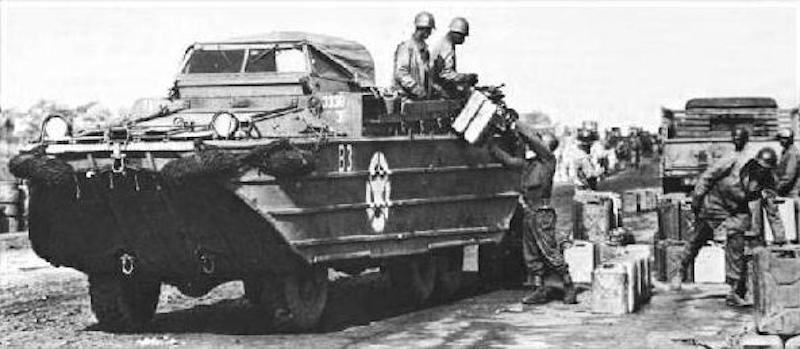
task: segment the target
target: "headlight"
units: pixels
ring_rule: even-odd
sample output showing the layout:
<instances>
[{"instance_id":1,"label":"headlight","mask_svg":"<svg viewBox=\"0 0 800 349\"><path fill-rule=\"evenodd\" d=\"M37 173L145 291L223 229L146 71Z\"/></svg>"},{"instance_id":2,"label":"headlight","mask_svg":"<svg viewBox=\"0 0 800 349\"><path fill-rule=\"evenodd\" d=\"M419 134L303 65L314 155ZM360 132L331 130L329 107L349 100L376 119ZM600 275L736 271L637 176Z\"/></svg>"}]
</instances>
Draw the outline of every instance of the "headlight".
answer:
<instances>
[{"instance_id":1,"label":"headlight","mask_svg":"<svg viewBox=\"0 0 800 349\"><path fill-rule=\"evenodd\" d=\"M43 121L42 126L42 140L59 140L64 139L71 136L71 127L65 118L59 115L50 115Z\"/></svg>"},{"instance_id":2,"label":"headlight","mask_svg":"<svg viewBox=\"0 0 800 349\"><path fill-rule=\"evenodd\" d=\"M211 126L215 136L222 138L231 138L239 127L239 121L233 114L226 112L221 112L213 115L211 122Z\"/></svg>"}]
</instances>

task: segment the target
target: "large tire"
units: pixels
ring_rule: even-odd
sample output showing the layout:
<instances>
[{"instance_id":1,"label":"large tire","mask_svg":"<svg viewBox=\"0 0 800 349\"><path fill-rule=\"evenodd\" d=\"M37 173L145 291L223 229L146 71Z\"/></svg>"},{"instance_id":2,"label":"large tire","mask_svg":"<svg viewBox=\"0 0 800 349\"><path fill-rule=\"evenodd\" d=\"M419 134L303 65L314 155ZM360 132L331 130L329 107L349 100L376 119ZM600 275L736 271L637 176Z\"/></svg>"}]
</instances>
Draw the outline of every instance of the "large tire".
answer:
<instances>
[{"instance_id":1,"label":"large tire","mask_svg":"<svg viewBox=\"0 0 800 349\"><path fill-rule=\"evenodd\" d=\"M245 292L256 293L259 297L259 303L269 318L269 322L273 330L284 332L298 332L311 330L317 325L324 311L327 300L328 286L328 279L327 268L313 267L282 277L263 278L260 287L248 287L246 282Z\"/></svg>"},{"instance_id":2,"label":"large tire","mask_svg":"<svg viewBox=\"0 0 800 349\"><path fill-rule=\"evenodd\" d=\"M461 286L461 281L463 265L463 248L453 248L437 252L434 256L436 267L436 278L435 293L436 297L442 300L446 300L451 298L457 293Z\"/></svg>"},{"instance_id":3,"label":"large tire","mask_svg":"<svg viewBox=\"0 0 800 349\"><path fill-rule=\"evenodd\" d=\"M89 290L91 301L91 306L100 327L112 331L137 331L152 320L156 310L160 293L160 282L155 280L125 279L111 275L89 275Z\"/></svg>"},{"instance_id":4,"label":"large tire","mask_svg":"<svg viewBox=\"0 0 800 349\"><path fill-rule=\"evenodd\" d=\"M387 265L387 269L391 282L393 288L415 305L420 305L428 301L433 293L436 285L436 274L437 268L432 257L427 255L418 255L401 258L391 261Z\"/></svg>"}]
</instances>

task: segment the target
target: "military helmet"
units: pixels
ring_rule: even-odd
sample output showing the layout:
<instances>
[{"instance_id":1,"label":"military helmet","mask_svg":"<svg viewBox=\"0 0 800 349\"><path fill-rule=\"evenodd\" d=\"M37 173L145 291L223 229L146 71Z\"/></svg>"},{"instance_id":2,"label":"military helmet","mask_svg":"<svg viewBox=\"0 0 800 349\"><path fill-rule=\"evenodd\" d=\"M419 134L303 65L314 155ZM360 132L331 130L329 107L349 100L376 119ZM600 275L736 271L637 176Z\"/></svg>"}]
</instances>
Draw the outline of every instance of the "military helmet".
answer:
<instances>
[{"instance_id":1,"label":"military helmet","mask_svg":"<svg viewBox=\"0 0 800 349\"><path fill-rule=\"evenodd\" d=\"M760 149L756 155L755 159L759 166L766 169L773 169L777 168L778 164L777 155L773 149L768 147L763 147L765 148Z\"/></svg>"},{"instance_id":2,"label":"military helmet","mask_svg":"<svg viewBox=\"0 0 800 349\"><path fill-rule=\"evenodd\" d=\"M577 140L582 143L591 143L594 139L593 140L593 135L591 131L585 128L580 128L577 135Z\"/></svg>"},{"instance_id":3,"label":"military helmet","mask_svg":"<svg viewBox=\"0 0 800 349\"><path fill-rule=\"evenodd\" d=\"M469 36L469 23L465 18L461 17L454 17L450 23L449 27L449 31L462 34L465 36Z\"/></svg>"},{"instance_id":4,"label":"military helmet","mask_svg":"<svg viewBox=\"0 0 800 349\"><path fill-rule=\"evenodd\" d=\"M788 128L783 128L781 129L780 129L776 136L777 139L793 139L794 137L794 133L792 129Z\"/></svg>"},{"instance_id":5,"label":"military helmet","mask_svg":"<svg viewBox=\"0 0 800 349\"><path fill-rule=\"evenodd\" d=\"M547 147L550 151L554 151L559 145L559 140L552 134L548 132L549 133L544 133L541 137L541 138L543 142Z\"/></svg>"},{"instance_id":6,"label":"military helmet","mask_svg":"<svg viewBox=\"0 0 800 349\"><path fill-rule=\"evenodd\" d=\"M741 140L748 141L749 139L749 133L746 129L742 128L735 128L732 132L732 140L736 141L737 140Z\"/></svg>"},{"instance_id":7,"label":"military helmet","mask_svg":"<svg viewBox=\"0 0 800 349\"><path fill-rule=\"evenodd\" d=\"M414 19L414 23L416 28L426 28L435 29L435 22L434 17L431 13L423 11L417 14Z\"/></svg>"}]
</instances>

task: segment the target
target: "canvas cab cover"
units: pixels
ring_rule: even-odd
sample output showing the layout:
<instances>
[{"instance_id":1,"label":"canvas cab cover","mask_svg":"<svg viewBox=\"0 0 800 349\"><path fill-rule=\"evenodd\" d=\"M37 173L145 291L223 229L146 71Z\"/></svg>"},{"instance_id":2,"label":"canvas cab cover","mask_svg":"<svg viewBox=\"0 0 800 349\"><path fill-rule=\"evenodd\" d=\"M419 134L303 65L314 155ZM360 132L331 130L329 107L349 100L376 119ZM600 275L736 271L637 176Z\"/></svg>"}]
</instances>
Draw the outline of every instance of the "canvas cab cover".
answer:
<instances>
[{"instance_id":1,"label":"canvas cab cover","mask_svg":"<svg viewBox=\"0 0 800 349\"><path fill-rule=\"evenodd\" d=\"M291 72L295 73L312 72L321 76L334 76L339 77L343 75L364 87L374 86L374 63L370 54L364 46L356 42L326 35L293 31L281 31L211 42L197 42L189 48L181 74L238 73Z\"/></svg>"}]
</instances>

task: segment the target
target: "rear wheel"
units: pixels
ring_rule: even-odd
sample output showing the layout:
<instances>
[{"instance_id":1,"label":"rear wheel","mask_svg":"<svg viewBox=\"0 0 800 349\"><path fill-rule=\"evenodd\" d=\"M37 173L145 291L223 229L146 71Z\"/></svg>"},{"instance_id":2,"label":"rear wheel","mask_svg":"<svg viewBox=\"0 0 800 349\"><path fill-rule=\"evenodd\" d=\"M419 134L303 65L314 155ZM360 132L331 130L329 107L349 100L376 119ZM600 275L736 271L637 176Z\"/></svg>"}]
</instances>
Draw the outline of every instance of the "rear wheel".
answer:
<instances>
[{"instance_id":1,"label":"rear wheel","mask_svg":"<svg viewBox=\"0 0 800 349\"><path fill-rule=\"evenodd\" d=\"M434 256L436 267L436 279L435 292L438 298L445 299L449 299L460 289L462 282L463 252L463 248L453 248L437 252Z\"/></svg>"},{"instance_id":2,"label":"rear wheel","mask_svg":"<svg viewBox=\"0 0 800 349\"><path fill-rule=\"evenodd\" d=\"M125 279L112 275L89 275L89 290L91 301L91 307L99 324L102 328L114 331L136 331L151 321L155 313L160 293L160 282L155 280L137 279Z\"/></svg>"},{"instance_id":3,"label":"rear wheel","mask_svg":"<svg viewBox=\"0 0 800 349\"><path fill-rule=\"evenodd\" d=\"M429 254L399 258L389 262L387 268L392 287L417 306L429 300L433 292L436 285L436 272L437 268L433 258Z\"/></svg>"},{"instance_id":4,"label":"rear wheel","mask_svg":"<svg viewBox=\"0 0 800 349\"><path fill-rule=\"evenodd\" d=\"M479 246L478 257L478 271L479 277L483 284L489 286L497 286L502 279L503 267L501 262L502 258L499 245L495 244L485 244Z\"/></svg>"},{"instance_id":5,"label":"rear wheel","mask_svg":"<svg viewBox=\"0 0 800 349\"><path fill-rule=\"evenodd\" d=\"M262 307L272 328L278 331L286 331L290 332L311 330L317 325L324 311L327 300L328 284L328 277L327 268L317 267L311 267L292 274L284 276L267 277L256 280L252 279L245 280L245 297L250 301Z\"/></svg>"}]
</instances>

